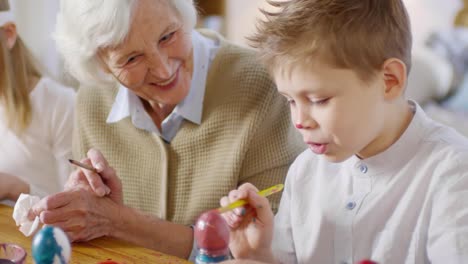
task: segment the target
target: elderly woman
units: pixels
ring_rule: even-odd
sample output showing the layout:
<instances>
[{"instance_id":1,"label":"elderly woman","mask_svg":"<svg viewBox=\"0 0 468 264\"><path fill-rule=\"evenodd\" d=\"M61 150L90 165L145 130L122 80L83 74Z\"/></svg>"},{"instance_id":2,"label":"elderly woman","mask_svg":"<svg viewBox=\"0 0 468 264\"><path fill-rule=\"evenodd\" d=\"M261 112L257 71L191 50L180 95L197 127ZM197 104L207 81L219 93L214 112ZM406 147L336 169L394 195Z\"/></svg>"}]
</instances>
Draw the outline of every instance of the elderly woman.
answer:
<instances>
[{"instance_id":1,"label":"elderly woman","mask_svg":"<svg viewBox=\"0 0 468 264\"><path fill-rule=\"evenodd\" d=\"M72 74L83 84L79 91L77 101L77 121L73 144L74 156L93 166L99 171L99 175L86 170L79 170L73 173L67 185L67 191L43 199L34 209L35 215L40 215L42 222L62 227L73 241L88 240L102 236L114 237L181 257L188 257L194 244L191 226L201 212L218 206L219 199L228 191L245 182L250 182L262 188L283 182L289 165L304 148L290 123L286 103L275 90L267 72L256 62L254 52L231 44L215 33L194 31L196 12L192 0L62 0L56 35L58 45Z\"/></svg>"}]
</instances>

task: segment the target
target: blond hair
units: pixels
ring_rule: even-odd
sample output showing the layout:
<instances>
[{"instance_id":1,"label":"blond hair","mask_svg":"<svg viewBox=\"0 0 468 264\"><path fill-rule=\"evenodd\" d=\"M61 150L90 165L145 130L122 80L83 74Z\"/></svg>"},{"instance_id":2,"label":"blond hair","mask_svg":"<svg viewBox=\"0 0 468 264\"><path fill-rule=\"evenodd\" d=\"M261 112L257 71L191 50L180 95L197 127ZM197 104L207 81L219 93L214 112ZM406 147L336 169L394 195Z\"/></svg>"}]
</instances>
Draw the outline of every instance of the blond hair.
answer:
<instances>
[{"instance_id":1,"label":"blond hair","mask_svg":"<svg viewBox=\"0 0 468 264\"><path fill-rule=\"evenodd\" d=\"M7 125L11 129L18 134L21 134L29 125L31 121L32 115L31 105L29 95L31 88L31 78L35 77L39 78L42 76L36 67L30 54L21 39L17 37L15 45L9 50L6 41L6 37L3 30L0 30L0 69L4 69L0 73L0 102L3 107ZM0 11L8 11L10 8L7 0L0 0Z\"/></svg>"},{"instance_id":2,"label":"blond hair","mask_svg":"<svg viewBox=\"0 0 468 264\"><path fill-rule=\"evenodd\" d=\"M411 51L412 39L408 14L401 0L297 0L277 1L267 0L269 4L280 10L272 13L262 10L267 20L261 20L257 25L257 33L249 38L253 46L259 49L261 60L271 71L280 67L285 70L290 66L307 64L319 60L335 67L355 70L363 80L369 80L381 67L385 60L392 58L398 58L406 64L408 73L411 66Z\"/></svg>"}]
</instances>

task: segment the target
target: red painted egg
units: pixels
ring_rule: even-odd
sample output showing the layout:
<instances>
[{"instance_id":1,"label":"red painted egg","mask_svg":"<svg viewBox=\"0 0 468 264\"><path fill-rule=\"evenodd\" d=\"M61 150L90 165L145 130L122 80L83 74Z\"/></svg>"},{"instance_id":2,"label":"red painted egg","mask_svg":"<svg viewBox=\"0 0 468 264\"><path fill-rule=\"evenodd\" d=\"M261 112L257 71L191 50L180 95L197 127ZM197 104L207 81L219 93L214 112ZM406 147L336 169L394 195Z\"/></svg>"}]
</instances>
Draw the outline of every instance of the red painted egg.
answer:
<instances>
[{"instance_id":1,"label":"red painted egg","mask_svg":"<svg viewBox=\"0 0 468 264\"><path fill-rule=\"evenodd\" d=\"M358 263L360 264L377 264L379 263L369 260L363 260Z\"/></svg>"},{"instance_id":2,"label":"red painted egg","mask_svg":"<svg viewBox=\"0 0 468 264\"><path fill-rule=\"evenodd\" d=\"M198 219L194 228L194 234L196 241L198 247L207 251L216 251L226 249L228 248L229 240L229 228L226 222L222 216L215 210L211 210L202 214Z\"/></svg>"}]
</instances>

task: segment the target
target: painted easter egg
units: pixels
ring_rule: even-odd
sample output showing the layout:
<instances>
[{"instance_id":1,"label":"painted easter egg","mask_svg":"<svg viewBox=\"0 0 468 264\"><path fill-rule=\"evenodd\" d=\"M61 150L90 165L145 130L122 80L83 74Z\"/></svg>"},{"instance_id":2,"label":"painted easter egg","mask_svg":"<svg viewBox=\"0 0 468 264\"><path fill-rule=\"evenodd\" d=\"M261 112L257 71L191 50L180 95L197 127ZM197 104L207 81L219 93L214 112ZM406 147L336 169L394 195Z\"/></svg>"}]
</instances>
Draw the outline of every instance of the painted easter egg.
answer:
<instances>
[{"instance_id":1,"label":"painted easter egg","mask_svg":"<svg viewBox=\"0 0 468 264\"><path fill-rule=\"evenodd\" d=\"M51 226L45 226L35 235L33 240L32 247L32 255L34 260L36 264L66 264L69 262L71 254L71 246L69 241L65 233L59 228Z\"/></svg>"},{"instance_id":2,"label":"painted easter egg","mask_svg":"<svg viewBox=\"0 0 468 264\"><path fill-rule=\"evenodd\" d=\"M214 251L223 250L228 248L229 240L229 228L226 222L222 216L215 210L211 210L202 214L198 219L194 228L194 234L198 248L207 250L208 251Z\"/></svg>"},{"instance_id":3,"label":"painted easter egg","mask_svg":"<svg viewBox=\"0 0 468 264\"><path fill-rule=\"evenodd\" d=\"M358 263L360 264L377 264L379 263L369 260L363 260Z\"/></svg>"}]
</instances>

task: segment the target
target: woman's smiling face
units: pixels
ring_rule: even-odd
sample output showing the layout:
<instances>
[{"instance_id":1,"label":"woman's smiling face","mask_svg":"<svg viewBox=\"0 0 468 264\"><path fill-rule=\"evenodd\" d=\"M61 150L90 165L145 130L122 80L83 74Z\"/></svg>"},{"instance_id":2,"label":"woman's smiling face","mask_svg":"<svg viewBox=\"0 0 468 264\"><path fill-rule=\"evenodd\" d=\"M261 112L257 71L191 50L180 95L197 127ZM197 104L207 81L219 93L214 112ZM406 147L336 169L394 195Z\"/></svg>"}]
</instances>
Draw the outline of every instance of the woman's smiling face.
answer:
<instances>
[{"instance_id":1,"label":"woman's smiling face","mask_svg":"<svg viewBox=\"0 0 468 264\"><path fill-rule=\"evenodd\" d=\"M127 37L124 42L116 47L107 48L100 51L100 56L108 71L116 77L120 83L148 102L163 105L175 105L182 101L188 94L192 77L192 62L193 56L190 30L185 27L182 19L172 5L166 0L143 0L137 2L133 15L132 23Z\"/></svg>"}]
</instances>

